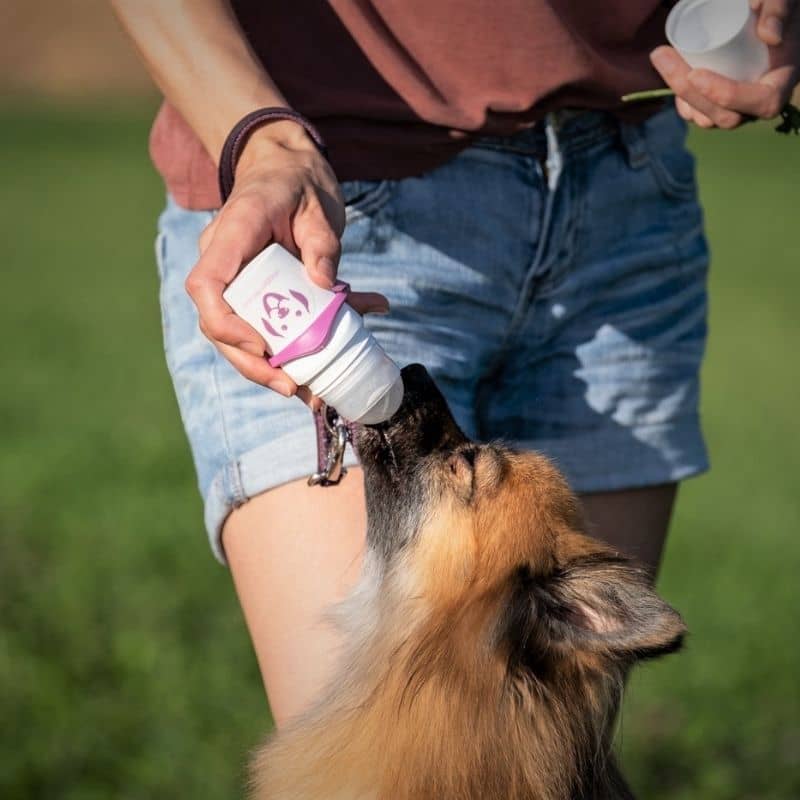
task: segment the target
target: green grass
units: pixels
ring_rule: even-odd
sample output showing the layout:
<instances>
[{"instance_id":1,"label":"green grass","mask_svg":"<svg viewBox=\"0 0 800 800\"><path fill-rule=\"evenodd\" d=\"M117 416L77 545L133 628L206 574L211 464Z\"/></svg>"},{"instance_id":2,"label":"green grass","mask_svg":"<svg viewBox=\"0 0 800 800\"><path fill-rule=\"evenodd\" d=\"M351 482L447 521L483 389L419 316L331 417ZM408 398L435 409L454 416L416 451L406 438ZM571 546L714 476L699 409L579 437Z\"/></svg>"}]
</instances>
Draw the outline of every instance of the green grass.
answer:
<instances>
[{"instance_id":1,"label":"green grass","mask_svg":"<svg viewBox=\"0 0 800 800\"><path fill-rule=\"evenodd\" d=\"M145 157L149 108L65 110L15 106L0 112L0 232L4 264L0 331L4 380L0 406L0 794L6 800L135 800L194 797L216 800L240 796L243 756L270 724L262 689L228 575L208 554L189 456L162 356L152 239L163 192ZM711 339L705 373L704 411L714 470L683 488L661 581L662 591L686 616L692 634L685 654L643 668L630 684L622 732L622 760L644 799L787 800L800 796L800 650L797 646L800 509L797 417L800 267L795 248L800 139L784 139L760 125L739 132L694 134L713 250Z\"/></svg>"}]
</instances>

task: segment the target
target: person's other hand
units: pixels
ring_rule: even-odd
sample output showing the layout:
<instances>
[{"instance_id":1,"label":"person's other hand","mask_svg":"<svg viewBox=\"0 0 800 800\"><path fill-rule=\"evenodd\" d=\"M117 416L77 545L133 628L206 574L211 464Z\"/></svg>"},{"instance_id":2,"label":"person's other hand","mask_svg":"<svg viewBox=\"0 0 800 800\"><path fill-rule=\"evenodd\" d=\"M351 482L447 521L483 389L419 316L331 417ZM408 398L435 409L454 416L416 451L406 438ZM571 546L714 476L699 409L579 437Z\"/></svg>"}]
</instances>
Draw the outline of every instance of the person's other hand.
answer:
<instances>
[{"instance_id":1,"label":"person's other hand","mask_svg":"<svg viewBox=\"0 0 800 800\"><path fill-rule=\"evenodd\" d=\"M756 82L733 81L707 69L692 69L672 47L664 46L655 49L651 54L651 61L664 80L675 93L677 111L685 119L705 128L715 127L732 129L753 118L767 119L777 116L790 98L800 76L800 0L750 0L751 7L758 12L758 35L770 48L770 70Z\"/></svg>"},{"instance_id":2,"label":"person's other hand","mask_svg":"<svg viewBox=\"0 0 800 800\"><path fill-rule=\"evenodd\" d=\"M317 404L306 388L299 388L285 372L268 365L266 343L257 331L235 314L221 295L243 265L271 242L277 242L301 258L312 281L328 289L335 281L345 220L344 204L334 172L300 125L289 121L277 121L264 126L252 134L237 166L234 190L221 211L203 233L200 240L200 259L187 277L185 287L199 311L199 325L205 335L244 377L287 396L297 393L306 403ZM380 294L353 292L348 297L349 304L360 313L388 311L388 301Z\"/></svg>"}]
</instances>

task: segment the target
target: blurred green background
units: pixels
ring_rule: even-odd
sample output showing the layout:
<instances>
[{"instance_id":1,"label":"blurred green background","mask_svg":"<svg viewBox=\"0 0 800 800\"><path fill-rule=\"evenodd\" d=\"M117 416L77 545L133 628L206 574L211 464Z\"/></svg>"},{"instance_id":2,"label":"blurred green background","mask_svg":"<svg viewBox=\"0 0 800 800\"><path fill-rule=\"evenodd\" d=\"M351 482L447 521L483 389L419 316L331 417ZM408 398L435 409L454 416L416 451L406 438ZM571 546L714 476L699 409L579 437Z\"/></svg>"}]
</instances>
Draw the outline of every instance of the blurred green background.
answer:
<instances>
[{"instance_id":1,"label":"blurred green background","mask_svg":"<svg viewBox=\"0 0 800 800\"><path fill-rule=\"evenodd\" d=\"M80 91L55 92L59 100L37 100L24 81L0 104L0 231L5 265L0 310L3 380L0 402L0 797L4 800L141 800L165 797L225 799L240 796L244 755L270 727L261 684L228 574L208 554L190 458L163 360L152 241L163 194L144 147L155 101L135 75L125 99ZM653 800L789 800L800 797L800 651L796 639L800 607L800 449L798 415L800 262L796 246L800 139L779 137L763 124L733 133L693 132L713 254L711 335L704 373L704 419L714 466L712 472L683 486L660 583L662 591L685 616L692 634L684 654L640 669L629 688L619 739L623 763L641 797Z\"/></svg>"}]
</instances>

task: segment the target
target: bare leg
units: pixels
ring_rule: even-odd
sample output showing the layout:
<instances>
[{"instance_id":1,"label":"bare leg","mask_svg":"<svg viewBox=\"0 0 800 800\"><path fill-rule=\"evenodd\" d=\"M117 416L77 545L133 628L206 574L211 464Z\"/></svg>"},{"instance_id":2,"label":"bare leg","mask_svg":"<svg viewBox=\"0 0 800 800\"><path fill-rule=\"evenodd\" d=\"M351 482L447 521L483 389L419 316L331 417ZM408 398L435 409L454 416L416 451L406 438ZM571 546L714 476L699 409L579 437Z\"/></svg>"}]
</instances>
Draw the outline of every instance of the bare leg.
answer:
<instances>
[{"instance_id":1,"label":"bare leg","mask_svg":"<svg viewBox=\"0 0 800 800\"><path fill-rule=\"evenodd\" d=\"M584 494L581 498L591 534L607 542L622 552L637 559L656 576L664 546L677 490L676 483L638 489Z\"/></svg>"},{"instance_id":2,"label":"bare leg","mask_svg":"<svg viewBox=\"0 0 800 800\"><path fill-rule=\"evenodd\" d=\"M334 630L320 618L327 607L344 597L358 577L366 529L362 471L354 467L338 487L307 487L305 480L289 483L255 497L230 515L223 530L223 541L238 595L254 646L276 724L280 726L306 708L330 677L336 662L338 640Z\"/></svg>"}]
</instances>

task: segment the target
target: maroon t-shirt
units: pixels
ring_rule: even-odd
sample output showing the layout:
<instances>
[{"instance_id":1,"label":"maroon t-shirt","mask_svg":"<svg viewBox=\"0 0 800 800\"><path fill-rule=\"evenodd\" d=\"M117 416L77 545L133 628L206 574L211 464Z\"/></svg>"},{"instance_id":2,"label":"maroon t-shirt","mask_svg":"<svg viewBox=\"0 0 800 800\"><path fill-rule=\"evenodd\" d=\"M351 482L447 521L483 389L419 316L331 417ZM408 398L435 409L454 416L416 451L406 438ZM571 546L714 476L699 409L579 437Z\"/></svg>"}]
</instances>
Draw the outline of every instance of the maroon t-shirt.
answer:
<instances>
[{"instance_id":1,"label":"maroon t-shirt","mask_svg":"<svg viewBox=\"0 0 800 800\"><path fill-rule=\"evenodd\" d=\"M295 0L288 2L233 0L232 5L251 46L290 103L318 126L328 145L331 162L340 180L406 177L433 168L453 156L478 134L510 134L534 123L549 111L567 107L621 111L621 94L663 85L648 60L648 53L664 41L664 22L670 3L653 0L410 0ZM212 208L220 205L214 162L182 117L165 102L151 132L151 157L178 203L189 208Z\"/></svg>"}]
</instances>

